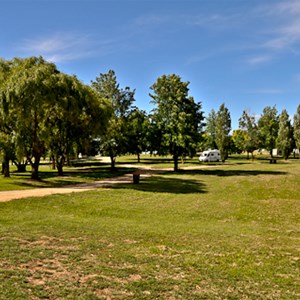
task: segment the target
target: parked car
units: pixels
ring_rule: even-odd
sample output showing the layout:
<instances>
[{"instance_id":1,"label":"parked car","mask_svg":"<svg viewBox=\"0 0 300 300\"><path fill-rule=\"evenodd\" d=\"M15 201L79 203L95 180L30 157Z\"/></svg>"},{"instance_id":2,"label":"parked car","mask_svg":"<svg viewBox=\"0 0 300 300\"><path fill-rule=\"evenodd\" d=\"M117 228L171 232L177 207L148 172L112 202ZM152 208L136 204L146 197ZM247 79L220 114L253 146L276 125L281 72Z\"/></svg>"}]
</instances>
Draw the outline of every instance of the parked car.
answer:
<instances>
[{"instance_id":1,"label":"parked car","mask_svg":"<svg viewBox=\"0 0 300 300\"><path fill-rule=\"evenodd\" d=\"M201 162L216 162L220 161L220 151L215 149L216 150L212 150L202 151L204 152L200 155L199 160Z\"/></svg>"}]
</instances>

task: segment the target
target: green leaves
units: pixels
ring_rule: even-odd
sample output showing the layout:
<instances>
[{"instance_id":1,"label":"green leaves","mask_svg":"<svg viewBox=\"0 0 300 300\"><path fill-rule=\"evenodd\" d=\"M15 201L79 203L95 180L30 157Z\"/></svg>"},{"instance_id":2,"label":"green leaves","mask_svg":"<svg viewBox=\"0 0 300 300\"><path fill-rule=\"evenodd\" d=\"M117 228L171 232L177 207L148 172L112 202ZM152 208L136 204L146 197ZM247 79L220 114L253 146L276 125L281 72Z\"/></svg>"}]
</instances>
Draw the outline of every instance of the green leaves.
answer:
<instances>
[{"instance_id":1,"label":"green leaves","mask_svg":"<svg viewBox=\"0 0 300 300\"><path fill-rule=\"evenodd\" d=\"M231 120L230 113L228 109L225 105L224 102L220 107L217 113L215 121L216 128L215 130L216 138L216 142L217 146L220 151L221 155L221 159L224 163L228 155L229 144L230 138L229 140L229 135L231 128Z\"/></svg>"},{"instance_id":2,"label":"green leaves","mask_svg":"<svg viewBox=\"0 0 300 300\"><path fill-rule=\"evenodd\" d=\"M32 178L38 178L38 170L40 158L49 150L58 165L59 159L63 162L73 150L74 143L79 144L95 135L95 131L101 131L101 125L103 129L108 118L106 112L107 102L100 100L97 94L89 87L80 82L75 76L69 76L58 71L55 65L47 62L41 57L31 57L23 59L16 58L10 61L0 61L0 76L3 80L0 84L0 131L4 132L5 128L9 128L9 132L13 132L16 142L15 146L18 153L23 153L32 166Z\"/></svg>"},{"instance_id":3,"label":"green leaves","mask_svg":"<svg viewBox=\"0 0 300 300\"><path fill-rule=\"evenodd\" d=\"M287 111L284 109L280 115L279 120L279 125L278 136L276 142L277 146L282 152L283 158L287 159L293 147L293 132L292 128Z\"/></svg>"},{"instance_id":4,"label":"green leaves","mask_svg":"<svg viewBox=\"0 0 300 300\"><path fill-rule=\"evenodd\" d=\"M100 99L102 99L109 104L110 108L109 122L106 127L105 133L101 135L102 151L111 157L111 166L113 170L116 157L121 154L126 152L128 148L127 141L128 132L127 123L130 114L132 110L132 105L135 100L134 95L135 91L131 91L129 87L122 89L120 88L114 71L110 70L107 74L100 73L100 76L96 78L96 81L92 82L92 86Z\"/></svg>"},{"instance_id":5,"label":"green leaves","mask_svg":"<svg viewBox=\"0 0 300 300\"><path fill-rule=\"evenodd\" d=\"M168 76L164 75L158 78L156 82L150 88L154 93L149 95L152 97L152 102L157 106L154 110L154 119L157 120L157 124L162 132L162 145L167 148L169 153L174 157L174 170L177 171L177 161L179 156L192 156L195 154L198 142L200 142L201 137L200 133L202 128L203 114L201 110L201 104L194 101L193 97L188 96L188 88L189 82L182 82L180 76L173 74Z\"/></svg>"}]
</instances>

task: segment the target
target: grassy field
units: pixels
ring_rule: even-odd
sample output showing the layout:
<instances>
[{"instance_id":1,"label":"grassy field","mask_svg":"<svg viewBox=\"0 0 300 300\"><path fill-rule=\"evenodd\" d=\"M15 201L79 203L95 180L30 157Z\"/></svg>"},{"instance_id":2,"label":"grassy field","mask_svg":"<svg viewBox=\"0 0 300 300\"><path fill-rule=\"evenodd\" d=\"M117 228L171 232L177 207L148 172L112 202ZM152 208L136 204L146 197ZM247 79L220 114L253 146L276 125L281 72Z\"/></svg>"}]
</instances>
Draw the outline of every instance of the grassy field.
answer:
<instances>
[{"instance_id":1,"label":"grassy field","mask_svg":"<svg viewBox=\"0 0 300 300\"><path fill-rule=\"evenodd\" d=\"M300 299L300 162L296 160L271 164L264 161L250 162L232 159L226 165L214 164L200 170L187 170L176 173L164 172L142 180L138 185L120 185L110 189L102 189L89 192L18 200L0 204L0 299ZM128 158L124 162L131 163Z\"/></svg>"}]
</instances>

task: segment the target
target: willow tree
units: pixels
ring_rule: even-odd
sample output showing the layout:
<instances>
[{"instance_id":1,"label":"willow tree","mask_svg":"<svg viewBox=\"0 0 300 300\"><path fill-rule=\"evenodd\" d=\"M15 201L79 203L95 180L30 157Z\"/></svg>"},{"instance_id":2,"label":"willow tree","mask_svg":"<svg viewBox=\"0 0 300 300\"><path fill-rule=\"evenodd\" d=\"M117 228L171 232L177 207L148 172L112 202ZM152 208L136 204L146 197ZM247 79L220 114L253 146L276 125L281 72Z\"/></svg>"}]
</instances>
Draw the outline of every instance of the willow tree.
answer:
<instances>
[{"instance_id":1,"label":"willow tree","mask_svg":"<svg viewBox=\"0 0 300 300\"><path fill-rule=\"evenodd\" d=\"M74 154L76 148L80 147L84 144L90 144L92 139L103 132L108 120L108 113L107 115L108 106L105 101L101 100L91 87L85 85L75 77L61 73L57 75L57 81L55 86L56 90L56 96L52 103L52 113L48 115L46 121L47 125L45 132L47 137L45 142L60 176L63 176L63 167L66 161L69 160L70 155Z\"/></svg>"},{"instance_id":2,"label":"willow tree","mask_svg":"<svg viewBox=\"0 0 300 300\"><path fill-rule=\"evenodd\" d=\"M175 74L170 75L164 75L158 78L156 82L149 88L154 92L150 94L152 101L156 106L154 110L155 118L162 133L162 142L169 152L173 157L174 165L174 171L178 171L178 159L183 156L188 156L192 157L195 155L198 144L201 138L201 134L203 117L203 113L201 110L201 103L194 102L194 98L188 95L189 90L188 86L190 82L183 82L179 76Z\"/></svg>"},{"instance_id":3,"label":"willow tree","mask_svg":"<svg viewBox=\"0 0 300 300\"><path fill-rule=\"evenodd\" d=\"M5 96L5 87L10 73L11 63L7 61L1 59L0 62L0 156L2 163L2 173L5 177L9 177L10 175L9 163L12 158L13 160L14 154L13 134L12 130L13 116L10 114L8 102Z\"/></svg>"},{"instance_id":4,"label":"willow tree","mask_svg":"<svg viewBox=\"0 0 300 300\"><path fill-rule=\"evenodd\" d=\"M99 129L99 126L105 127L106 115L104 107L106 106L89 86L83 84L73 76L66 75L58 71L55 64L47 62L41 57L32 57L23 59L16 58L1 64L0 77L5 73L5 80L1 80L0 87L0 131L4 132L3 127L12 133L17 153L22 153L31 165L31 179L38 179L40 161L49 149L56 162L60 174L62 174L62 167L75 142L87 137L91 138L95 130Z\"/></svg>"}]
</instances>

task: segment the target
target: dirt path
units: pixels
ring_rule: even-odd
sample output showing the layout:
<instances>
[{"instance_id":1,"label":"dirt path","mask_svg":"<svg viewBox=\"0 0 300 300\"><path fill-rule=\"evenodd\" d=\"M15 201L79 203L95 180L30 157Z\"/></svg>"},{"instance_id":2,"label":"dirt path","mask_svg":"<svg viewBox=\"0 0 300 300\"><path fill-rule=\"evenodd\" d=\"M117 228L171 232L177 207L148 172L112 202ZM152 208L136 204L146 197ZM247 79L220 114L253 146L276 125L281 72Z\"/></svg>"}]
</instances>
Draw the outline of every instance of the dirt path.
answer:
<instances>
[{"instance_id":1,"label":"dirt path","mask_svg":"<svg viewBox=\"0 0 300 300\"><path fill-rule=\"evenodd\" d=\"M116 184L126 183L128 184L133 182L132 174L128 174L121 176L107 179L88 183L67 186L63 187L55 188L40 188L24 190L2 191L0 193L0 202L4 202L9 201L16 199L31 197L38 197L55 194L63 194L77 192L83 192L99 188L105 188L110 187ZM149 174L141 174L141 178L145 177L150 176Z\"/></svg>"},{"instance_id":2,"label":"dirt path","mask_svg":"<svg viewBox=\"0 0 300 300\"><path fill-rule=\"evenodd\" d=\"M0 202L5 202L10 201L16 199L31 197L38 197L56 194L63 194L77 192L83 192L99 188L105 188L110 187L116 184L126 183L128 184L133 182L132 174L127 174L122 176L110 178L98 181L87 183L54 188L39 188L24 190L2 191L0 193ZM170 171L174 168L167 168L155 169L150 166L139 166L139 169L141 178L145 178L158 173L168 171ZM187 170L193 170L214 167L209 165L203 165L199 166L195 166L183 167L180 169ZM137 166L129 164L124 164L123 167L133 168Z\"/></svg>"}]
</instances>

